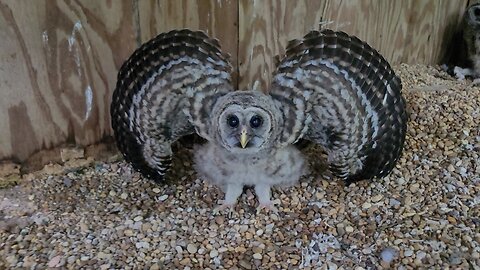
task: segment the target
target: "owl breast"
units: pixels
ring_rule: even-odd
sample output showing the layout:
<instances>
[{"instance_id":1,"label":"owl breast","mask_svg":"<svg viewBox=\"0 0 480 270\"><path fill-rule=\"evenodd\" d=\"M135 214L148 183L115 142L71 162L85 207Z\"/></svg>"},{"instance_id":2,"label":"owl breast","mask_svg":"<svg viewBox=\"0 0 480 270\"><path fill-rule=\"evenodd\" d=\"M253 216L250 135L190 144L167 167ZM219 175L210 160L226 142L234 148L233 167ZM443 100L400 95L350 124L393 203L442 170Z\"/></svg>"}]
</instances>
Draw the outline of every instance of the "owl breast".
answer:
<instances>
[{"instance_id":1,"label":"owl breast","mask_svg":"<svg viewBox=\"0 0 480 270\"><path fill-rule=\"evenodd\" d=\"M299 180L301 176L306 174L308 170L305 160L301 152L294 147L290 146L278 149L273 149L266 154L256 155L243 155L238 153L234 154L227 151L223 148L213 143L209 143L197 147L194 158L196 170L202 178L212 183L221 187L234 183L251 186L258 184L266 184L272 186L289 186L295 184Z\"/></svg>"}]
</instances>

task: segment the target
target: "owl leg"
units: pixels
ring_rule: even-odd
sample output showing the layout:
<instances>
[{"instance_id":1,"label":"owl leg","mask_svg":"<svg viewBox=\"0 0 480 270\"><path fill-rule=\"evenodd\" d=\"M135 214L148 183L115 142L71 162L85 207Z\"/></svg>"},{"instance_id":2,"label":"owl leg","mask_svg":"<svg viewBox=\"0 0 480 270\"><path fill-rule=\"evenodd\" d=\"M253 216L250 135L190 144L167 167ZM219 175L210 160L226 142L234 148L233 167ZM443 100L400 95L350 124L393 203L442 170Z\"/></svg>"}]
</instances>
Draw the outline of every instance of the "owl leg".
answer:
<instances>
[{"instance_id":1,"label":"owl leg","mask_svg":"<svg viewBox=\"0 0 480 270\"><path fill-rule=\"evenodd\" d=\"M228 208L231 211L235 205L239 196L242 194L243 190L243 185L237 184L227 184L226 189L224 202L213 210L214 214L224 210Z\"/></svg>"},{"instance_id":2,"label":"owl leg","mask_svg":"<svg viewBox=\"0 0 480 270\"><path fill-rule=\"evenodd\" d=\"M271 187L270 185L262 184L258 184L256 185L255 186L255 192L257 196L259 201L259 205L257 209L257 213L258 212L263 209L267 209L273 212L278 212L278 210L270 199L271 195Z\"/></svg>"}]
</instances>

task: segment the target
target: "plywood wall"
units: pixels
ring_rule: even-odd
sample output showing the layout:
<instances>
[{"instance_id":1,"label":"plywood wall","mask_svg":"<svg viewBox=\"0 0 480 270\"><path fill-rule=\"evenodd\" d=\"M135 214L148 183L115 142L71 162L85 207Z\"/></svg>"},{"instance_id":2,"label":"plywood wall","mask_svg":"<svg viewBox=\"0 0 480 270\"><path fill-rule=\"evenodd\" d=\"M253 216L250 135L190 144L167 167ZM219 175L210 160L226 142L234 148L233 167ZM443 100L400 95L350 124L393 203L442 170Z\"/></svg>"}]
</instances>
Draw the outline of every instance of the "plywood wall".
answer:
<instances>
[{"instance_id":1,"label":"plywood wall","mask_svg":"<svg viewBox=\"0 0 480 270\"><path fill-rule=\"evenodd\" d=\"M0 158L12 157L19 160L23 160L36 151L43 148L50 148L66 142L70 142L85 145L96 141L110 133L108 105L115 82L115 74L124 59L132 52L136 45L131 2L121 1L115 3L104 1L55 1L49 0L41 1L11 0L0 2L0 77L2 96L0 100Z\"/></svg>"},{"instance_id":2,"label":"plywood wall","mask_svg":"<svg viewBox=\"0 0 480 270\"><path fill-rule=\"evenodd\" d=\"M84 146L95 143L113 134L110 127L109 105L116 80L118 68L139 45L162 32L177 28L189 28L202 30L219 39L225 51L231 54L231 59L237 71L234 75L239 88L252 88L256 81L259 88L266 88L273 69L273 56L283 52L288 40L300 37L308 31L320 27L338 29L357 35L375 47L394 64L399 62L433 64L438 62L444 52L445 45L460 19L468 0L383 0L350 0L346 1L320 0L126 0L119 1L109 0L100 1L94 0L0 0L0 160L7 159L23 161L39 150L52 148L68 143Z\"/></svg>"},{"instance_id":3,"label":"plywood wall","mask_svg":"<svg viewBox=\"0 0 480 270\"><path fill-rule=\"evenodd\" d=\"M300 38L308 31L321 28L327 28L344 31L357 36L371 45L378 50L392 63L423 63L427 64L438 63L444 54L447 44L459 22L468 1L464 0L403 0L399 1L387 0L349 0L345 1L327 0L320 1L314 0L268 0L260 1L240 0L239 33L240 38L239 53L239 71L241 75L240 88L252 88L257 80L262 89L266 88L274 68L274 56L283 53L288 41L296 38Z\"/></svg>"}]
</instances>

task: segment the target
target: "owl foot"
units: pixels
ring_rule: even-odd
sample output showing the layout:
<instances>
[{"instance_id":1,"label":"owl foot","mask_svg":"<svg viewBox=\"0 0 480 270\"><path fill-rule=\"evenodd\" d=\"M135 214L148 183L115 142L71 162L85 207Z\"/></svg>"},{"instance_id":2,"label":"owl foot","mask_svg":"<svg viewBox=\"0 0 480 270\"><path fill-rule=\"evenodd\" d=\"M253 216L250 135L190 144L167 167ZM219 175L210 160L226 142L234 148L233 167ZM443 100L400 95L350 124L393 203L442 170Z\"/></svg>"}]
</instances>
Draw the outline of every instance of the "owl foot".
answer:
<instances>
[{"instance_id":1,"label":"owl foot","mask_svg":"<svg viewBox=\"0 0 480 270\"><path fill-rule=\"evenodd\" d=\"M219 205L213 209L213 215L227 214L227 216L231 216L233 214L234 210L235 204L224 203L220 205Z\"/></svg>"},{"instance_id":2,"label":"owl foot","mask_svg":"<svg viewBox=\"0 0 480 270\"><path fill-rule=\"evenodd\" d=\"M278 208L276 207L275 206L273 202L270 201L265 203L260 203L258 207L257 208L257 214L258 214L264 209L269 212L276 214L279 212Z\"/></svg>"}]
</instances>

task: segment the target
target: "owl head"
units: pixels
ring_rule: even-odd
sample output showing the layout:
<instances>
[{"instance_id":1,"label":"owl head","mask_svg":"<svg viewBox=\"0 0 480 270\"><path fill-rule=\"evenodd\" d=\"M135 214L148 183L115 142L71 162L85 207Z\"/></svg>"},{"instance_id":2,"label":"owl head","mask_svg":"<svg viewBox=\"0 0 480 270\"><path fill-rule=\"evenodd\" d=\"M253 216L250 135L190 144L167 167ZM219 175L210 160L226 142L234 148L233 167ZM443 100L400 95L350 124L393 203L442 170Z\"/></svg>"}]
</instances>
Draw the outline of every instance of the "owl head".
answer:
<instances>
[{"instance_id":1,"label":"owl head","mask_svg":"<svg viewBox=\"0 0 480 270\"><path fill-rule=\"evenodd\" d=\"M476 4L471 6L467 9L466 15L465 15L467 23L471 26L478 27L480 28L480 4Z\"/></svg>"},{"instance_id":2,"label":"owl head","mask_svg":"<svg viewBox=\"0 0 480 270\"><path fill-rule=\"evenodd\" d=\"M270 97L258 91L235 91L227 94L220 98L213 107L212 114L212 139L216 141L227 150L233 153L258 153L274 146L274 142L278 132L281 114L278 108L275 106Z\"/></svg>"}]
</instances>

